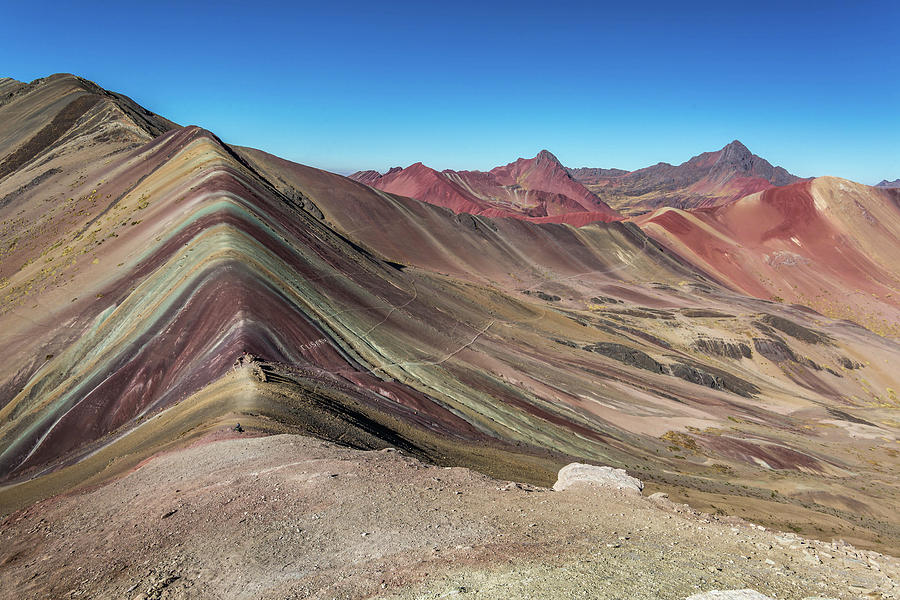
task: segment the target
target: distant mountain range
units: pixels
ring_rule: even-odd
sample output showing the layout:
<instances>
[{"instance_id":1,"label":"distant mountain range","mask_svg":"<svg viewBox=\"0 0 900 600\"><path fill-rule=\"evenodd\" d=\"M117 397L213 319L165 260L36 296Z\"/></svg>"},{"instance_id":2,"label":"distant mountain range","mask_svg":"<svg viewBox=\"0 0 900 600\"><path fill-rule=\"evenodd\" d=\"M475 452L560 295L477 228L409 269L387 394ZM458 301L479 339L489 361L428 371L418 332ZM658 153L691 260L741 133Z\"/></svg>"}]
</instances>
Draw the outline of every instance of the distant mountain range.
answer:
<instances>
[{"instance_id":1,"label":"distant mountain range","mask_svg":"<svg viewBox=\"0 0 900 600\"><path fill-rule=\"evenodd\" d=\"M437 171L419 163L403 168L395 167L383 175L375 171L363 171L352 174L351 178L382 190L412 197L461 212L491 216L508 216L533 220L582 224L591 220L607 221L629 215L645 213L659 207L696 208L724 204L759 191L796 182L800 178L752 153L740 142L736 140L717 151L703 153L679 165L661 163L634 171L600 168L566 168L546 149L532 159L522 159L488 171Z\"/></svg>"},{"instance_id":2,"label":"distant mountain range","mask_svg":"<svg viewBox=\"0 0 900 600\"><path fill-rule=\"evenodd\" d=\"M892 181L884 180L878 183L875 187L886 188L900 188L900 178L899 178Z\"/></svg>"},{"instance_id":3,"label":"distant mountain range","mask_svg":"<svg viewBox=\"0 0 900 600\"><path fill-rule=\"evenodd\" d=\"M437 171L418 162L406 168L393 168L383 175L375 171L363 171L352 174L350 178L384 191L415 198L451 209L455 212L497 217L514 217L540 222L566 222L572 224L583 224L587 222L620 220L621 216L582 184L575 180L553 154L544 150L532 159L520 159L487 172L475 171Z\"/></svg>"},{"instance_id":4,"label":"distant mountain range","mask_svg":"<svg viewBox=\"0 0 900 600\"><path fill-rule=\"evenodd\" d=\"M742 143L736 140L717 151L702 153L679 165L661 163L631 172L597 169L569 169L570 174L613 207L627 214L641 213L663 206L682 208L695 208L723 204L774 186L783 186L800 180L800 178L754 154Z\"/></svg>"}]
</instances>

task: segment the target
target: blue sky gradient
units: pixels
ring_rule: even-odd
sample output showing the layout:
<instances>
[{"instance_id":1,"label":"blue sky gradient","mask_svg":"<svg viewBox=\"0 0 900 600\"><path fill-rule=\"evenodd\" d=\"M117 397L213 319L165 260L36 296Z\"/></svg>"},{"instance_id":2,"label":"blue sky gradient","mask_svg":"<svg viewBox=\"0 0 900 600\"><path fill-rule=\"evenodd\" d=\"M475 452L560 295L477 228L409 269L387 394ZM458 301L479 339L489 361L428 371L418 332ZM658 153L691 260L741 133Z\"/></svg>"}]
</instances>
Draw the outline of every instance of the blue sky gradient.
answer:
<instances>
[{"instance_id":1,"label":"blue sky gradient","mask_svg":"<svg viewBox=\"0 0 900 600\"><path fill-rule=\"evenodd\" d=\"M230 143L257 147L295 161L341 172L422 162L436 168L485 169L549 148L565 165L633 169L664 161L676 164L738 138L758 154L800 176L835 175L870 184L900 177L900 2L862 2L570 2L264 2L243 3L220 1L213 3L122 2L6 3L0 22L0 74L25 81L57 72L73 72L126 95L178 123L203 125Z\"/></svg>"}]
</instances>

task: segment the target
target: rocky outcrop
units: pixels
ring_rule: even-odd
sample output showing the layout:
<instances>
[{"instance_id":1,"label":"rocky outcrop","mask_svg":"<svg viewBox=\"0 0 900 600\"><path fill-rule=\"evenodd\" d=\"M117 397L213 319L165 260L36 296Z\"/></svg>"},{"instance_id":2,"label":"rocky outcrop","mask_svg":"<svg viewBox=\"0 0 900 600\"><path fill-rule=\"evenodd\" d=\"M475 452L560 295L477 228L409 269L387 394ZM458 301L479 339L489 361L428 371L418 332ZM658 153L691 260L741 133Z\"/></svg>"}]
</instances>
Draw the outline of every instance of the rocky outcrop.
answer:
<instances>
[{"instance_id":1,"label":"rocky outcrop","mask_svg":"<svg viewBox=\"0 0 900 600\"><path fill-rule=\"evenodd\" d=\"M809 328L800 325L786 318L770 314L766 314L759 321L777 329L796 339L812 344L826 344L830 341L827 335L815 331Z\"/></svg>"},{"instance_id":2,"label":"rocky outcrop","mask_svg":"<svg viewBox=\"0 0 900 600\"><path fill-rule=\"evenodd\" d=\"M661 374L670 375L700 385L714 389L729 391L746 397L750 397L760 392L758 387L723 370L700 364L688 364L677 362L667 365L657 361L644 352L633 347L612 342L600 342L582 347L585 350L601 354L630 366Z\"/></svg>"},{"instance_id":3,"label":"rocky outcrop","mask_svg":"<svg viewBox=\"0 0 900 600\"><path fill-rule=\"evenodd\" d=\"M324 216L320 209L312 201L309 197L292 186L288 185L282 188L278 188L287 198L312 215L319 220L323 220Z\"/></svg>"},{"instance_id":4,"label":"rocky outcrop","mask_svg":"<svg viewBox=\"0 0 900 600\"><path fill-rule=\"evenodd\" d=\"M713 367L709 365L693 363L686 365L679 363L668 366L673 375L678 376L689 381L693 381L675 373L677 367L690 367L688 372L695 378L694 371L698 372L703 381L712 381L716 385L710 387L727 391L749 398L761 393L760 387L727 371ZM677 369L681 372L685 371Z\"/></svg>"},{"instance_id":5,"label":"rocky outcrop","mask_svg":"<svg viewBox=\"0 0 900 600\"><path fill-rule=\"evenodd\" d=\"M661 373L667 373L666 367L652 358L647 354L635 348L621 344L610 342L600 342L583 347L584 349L593 352L598 353L628 365L654 372Z\"/></svg>"},{"instance_id":6,"label":"rocky outcrop","mask_svg":"<svg viewBox=\"0 0 900 600\"><path fill-rule=\"evenodd\" d=\"M721 356L735 359L748 358L752 358L752 349L745 343L732 341L716 338L699 338L693 343L692 347L697 350L706 354L717 356Z\"/></svg>"},{"instance_id":7,"label":"rocky outcrop","mask_svg":"<svg viewBox=\"0 0 900 600\"><path fill-rule=\"evenodd\" d=\"M687 308L680 311L685 316L691 318L706 318L729 319L735 318L735 315L715 310L696 308ZM702 289L704 286L694 286Z\"/></svg>"},{"instance_id":8,"label":"rocky outcrop","mask_svg":"<svg viewBox=\"0 0 900 600\"><path fill-rule=\"evenodd\" d=\"M811 359L807 357L798 357L798 363L802 365L812 369L816 371L821 371L824 369L820 365Z\"/></svg>"},{"instance_id":9,"label":"rocky outcrop","mask_svg":"<svg viewBox=\"0 0 900 600\"><path fill-rule=\"evenodd\" d=\"M523 292L527 295L532 295L537 297L542 300L549 302L557 302L561 300L560 296L546 293L546 292L539 290L535 291L527 290Z\"/></svg>"},{"instance_id":10,"label":"rocky outcrop","mask_svg":"<svg viewBox=\"0 0 900 600\"><path fill-rule=\"evenodd\" d=\"M580 182L584 185L595 185L602 182L611 177L618 177L629 174L629 171L615 168L603 168L582 167L578 168L567 168L566 171L572 178Z\"/></svg>"},{"instance_id":11,"label":"rocky outcrop","mask_svg":"<svg viewBox=\"0 0 900 600\"><path fill-rule=\"evenodd\" d=\"M584 485L623 490L629 493L640 495L643 489L643 482L628 475L624 469L617 469L607 466L597 466L579 463L570 463L559 471L557 482L553 486L553 491L562 491L574 486Z\"/></svg>"},{"instance_id":12,"label":"rocky outcrop","mask_svg":"<svg viewBox=\"0 0 900 600\"><path fill-rule=\"evenodd\" d=\"M863 365L848 358L844 356L839 356L837 360L840 365L847 370L860 369Z\"/></svg>"},{"instance_id":13,"label":"rocky outcrop","mask_svg":"<svg viewBox=\"0 0 900 600\"><path fill-rule=\"evenodd\" d=\"M714 389L718 389L722 390L726 389L724 381L721 377L716 376L705 371L682 363L675 363L668 366L672 375L681 379L700 385Z\"/></svg>"},{"instance_id":14,"label":"rocky outcrop","mask_svg":"<svg viewBox=\"0 0 900 600\"><path fill-rule=\"evenodd\" d=\"M771 361L777 363L788 361L796 362L796 356L790 348L784 343L780 341L766 338L753 338L755 350L761 355Z\"/></svg>"}]
</instances>

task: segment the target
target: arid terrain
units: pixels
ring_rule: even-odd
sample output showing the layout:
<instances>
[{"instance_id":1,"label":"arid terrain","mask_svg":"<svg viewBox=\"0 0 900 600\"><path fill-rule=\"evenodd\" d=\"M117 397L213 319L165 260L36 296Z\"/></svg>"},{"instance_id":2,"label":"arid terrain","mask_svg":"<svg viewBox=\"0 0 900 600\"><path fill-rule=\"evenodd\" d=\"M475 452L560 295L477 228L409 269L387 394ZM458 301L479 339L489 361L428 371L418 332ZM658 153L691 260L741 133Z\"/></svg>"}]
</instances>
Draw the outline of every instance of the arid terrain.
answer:
<instances>
[{"instance_id":1,"label":"arid terrain","mask_svg":"<svg viewBox=\"0 0 900 600\"><path fill-rule=\"evenodd\" d=\"M420 164L385 174L361 172L349 178L222 142L212 131L176 124L82 78L61 74L30 82L0 79L0 333L6 354L0 370L0 587L5 597L446 597L477 592L481 597L686 597L706 590L750 588L772 597L897 598L895 560L879 555L900 553L900 378L895 367L900 361L900 188L866 186L830 176L801 181L734 143L679 166L622 173L607 169L566 169L549 151L487 172L434 171ZM549 492L560 468L573 461L622 468L672 503L597 489Z\"/></svg>"},{"instance_id":2,"label":"arid terrain","mask_svg":"<svg viewBox=\"0 0 900 600\"><path fill-rule=\"evenodd\" d=\"M86 493L55 498L15 515L2 529L4 598L38 597L153 598L443 598L578 597L683 599L703 591L751 589L776 598L897 598L900 561L839 544L817 542L768 530L737 519L703 514L658 496L650 499L612 489L584 486L559 491L495 480L467 469L425 465L398 452L361 452L293 434L258 438L214 434L181 451L162 454L121 479Z\"/></svg>"}]
</instances>

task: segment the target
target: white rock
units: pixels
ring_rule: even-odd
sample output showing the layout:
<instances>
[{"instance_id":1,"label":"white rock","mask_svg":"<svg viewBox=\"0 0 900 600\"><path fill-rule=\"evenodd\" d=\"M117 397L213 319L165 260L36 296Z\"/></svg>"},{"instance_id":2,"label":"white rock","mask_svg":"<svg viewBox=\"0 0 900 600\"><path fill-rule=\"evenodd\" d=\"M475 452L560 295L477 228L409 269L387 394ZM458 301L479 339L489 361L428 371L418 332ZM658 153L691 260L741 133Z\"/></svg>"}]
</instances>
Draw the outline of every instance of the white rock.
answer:
<instances>
[{"instance_id":1,"label":"white rock","mask_svg":"<svg viewBox=\"0 0 900 600\"><path fill-rule=\"evenodd\" d=\"M576 485L596 485L602 487L625 490L640 495L644 484L639 480L630 476L622 469L617 469L607 466L597 466L578 463L572 463L559 470L557 482L553 486L553 491L561 491Z\"/></svg>"},{"instance_id":2,"label":"white rock","mask_svg":"<svg viewBox=\"0 0 900 600\"><path fill-rule=\"evenodd\" d=\"M687 600L774 600L754 590L748 589L742 590L731 590L723 591L715 590L690 596Z\"/></svg>"}]
</instances>

